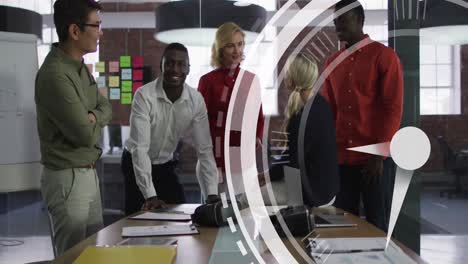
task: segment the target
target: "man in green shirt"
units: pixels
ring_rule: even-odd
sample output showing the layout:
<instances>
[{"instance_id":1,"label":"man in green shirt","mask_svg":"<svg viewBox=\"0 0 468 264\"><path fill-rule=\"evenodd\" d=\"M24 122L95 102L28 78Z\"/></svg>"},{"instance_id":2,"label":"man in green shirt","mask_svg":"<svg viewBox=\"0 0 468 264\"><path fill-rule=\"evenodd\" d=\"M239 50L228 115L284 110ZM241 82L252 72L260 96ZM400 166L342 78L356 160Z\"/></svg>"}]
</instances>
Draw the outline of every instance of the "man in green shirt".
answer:
<instances>
[{"instance_id":1,"label":"man in green shirt","mask_svg":"<svg viewBox=\"0 0 468 264\"><path fill-rule=\"evenodd\" d=\"M83 55L96 51L99 38L102 34L99 13L101 6L96 1L80 0L57 0L54 5L54 21L60 43L54 43L36 77L35 94L38 128L42 155L41 162L44 166L41 183L43 198L49 210L55 234L54 239L56 250L59 255L102 227L102 211L98 177L95 168L95 163L103 151L97 145L101 135L101 129L111 120L111 105L99 92L93 77L83 62Z\"/></svg>"}]
</instances>

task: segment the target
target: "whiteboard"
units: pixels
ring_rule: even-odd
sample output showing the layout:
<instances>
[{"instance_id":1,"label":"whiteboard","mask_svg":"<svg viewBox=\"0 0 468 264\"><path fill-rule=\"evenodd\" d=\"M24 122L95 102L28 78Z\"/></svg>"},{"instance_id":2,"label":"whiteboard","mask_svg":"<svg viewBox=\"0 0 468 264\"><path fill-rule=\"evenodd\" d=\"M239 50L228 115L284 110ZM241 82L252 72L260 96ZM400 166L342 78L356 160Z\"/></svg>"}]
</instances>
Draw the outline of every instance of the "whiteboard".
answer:
<instances>
[{"instance_id":1,"label":"whiteboard","mask_svg":"<svg viewBox=\"0 0 468 264\"><path fill-rule=\"evenodd\" d=\"M5 32L0 32L0 165L7 165L39 162L40 158L39 141L38 137L36 115L34 99L34 91L35 77L38 69L37 40L36 36L32 34L28 34Z\"/></svg>"}]
</instances>

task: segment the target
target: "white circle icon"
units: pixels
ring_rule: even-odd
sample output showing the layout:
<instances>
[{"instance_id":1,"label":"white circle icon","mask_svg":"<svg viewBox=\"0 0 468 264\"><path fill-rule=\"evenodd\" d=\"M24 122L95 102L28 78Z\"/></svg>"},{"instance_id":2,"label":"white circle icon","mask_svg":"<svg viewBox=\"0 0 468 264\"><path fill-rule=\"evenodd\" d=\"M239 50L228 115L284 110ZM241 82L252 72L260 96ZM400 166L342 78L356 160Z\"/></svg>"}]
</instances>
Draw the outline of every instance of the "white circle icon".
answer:
<instances>
[{"instance_id":1,"label":"white circle icon","mask_svg":"<svg viewBox=\"0 0 468 264\"><path fill-rule=\"evenodd\" d=\"M418 169L424 165L428 159L430 154L431 147L429 139L425 133L420 129L416 127L405 127L396 132L396 134L394 135L390 144L390 152L393 159L396 164L400 167L406 170L414 170Z\"/></svg>"}]
</instances>

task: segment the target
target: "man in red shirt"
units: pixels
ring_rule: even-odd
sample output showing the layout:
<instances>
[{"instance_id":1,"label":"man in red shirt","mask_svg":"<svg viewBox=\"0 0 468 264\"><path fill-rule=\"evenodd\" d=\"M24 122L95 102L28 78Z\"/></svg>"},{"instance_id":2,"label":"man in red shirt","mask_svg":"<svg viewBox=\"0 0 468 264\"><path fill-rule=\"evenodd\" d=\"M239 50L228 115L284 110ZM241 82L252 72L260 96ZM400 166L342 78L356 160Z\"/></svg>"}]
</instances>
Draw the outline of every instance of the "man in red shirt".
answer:
<instances>
[{"instance_id":1,"label":"man in red shirt","mask_svg":"<svg viewBox=\"0 0 468 264\"><path fill-rule=\"evenodd\" d=\"M402 114L403 88L403 76L400 61L396 54L392 49L370 39L368 35L363 33L363 26L365 17L362 5L357 0L342 0L335 5L335 28L339 39L345 45L342 49L327 59L324 70L328 68L332 70L326 79L321 93L328 101L334 114L337 140L340 175L340 191L337 197L335 205L358 216L361 195L362 195L366 218L369 222L386 231L388 227L388 221L391 198L391 194L384 191L389 189L387 185L391 185L385 177L392 177L387 174L383 176L383 157L376 156L350 151L348 148L391 141L392 137L399 128ZM339 16L338 11L347 11ZM391 159L387 159L385 163L390 163Z\"/></svg>"}]
</instances>

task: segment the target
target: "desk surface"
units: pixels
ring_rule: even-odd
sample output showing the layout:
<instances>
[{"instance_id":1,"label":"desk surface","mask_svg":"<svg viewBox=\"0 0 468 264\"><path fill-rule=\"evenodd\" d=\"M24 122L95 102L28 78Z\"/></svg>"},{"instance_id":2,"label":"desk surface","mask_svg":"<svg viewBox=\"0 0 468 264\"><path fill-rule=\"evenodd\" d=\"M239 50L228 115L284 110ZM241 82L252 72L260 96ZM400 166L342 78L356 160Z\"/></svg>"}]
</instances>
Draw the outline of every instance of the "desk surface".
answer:
<instances>
[{"instance_id":1,"label":"desk surface","mask_svg":"<svg viewBox=\"0 0 468 264\"><path fill-rule=\"evenodd\" d=\"M218 232L218 228L203 227L199 227L200 235L170 236L167 238L173 238L178 240L178 244L177 255L175 263L196 263L205 264L209 262L212 251ZM127 226L157 225L160 224L172 224L175 222L153 221L131 220L124 218L110 225L96 233L67 251L61 256L51 263L72 263L81 253L87 246L97 245L101 246L106 245L114 245L120 242L122 239L121 235L122 227ZM374 226L351 214L345 216L358 225L356 227L336 228L318 228L314 230L323 238L352 237L380 237L385 236L385 233ZM188 211L193 211L199 204L184 204L173 207L175 210ZM408 255L419 263L424 263L421 258L409 249L404 246L399 244ZM295 249L294 250L288 240L285 244L296 259L300 262L304 262ZM262 255L266 263L275 262L272 255L268 251ZM325 209L318 209L322 211Z\"/></svg>"}]
</instances>

